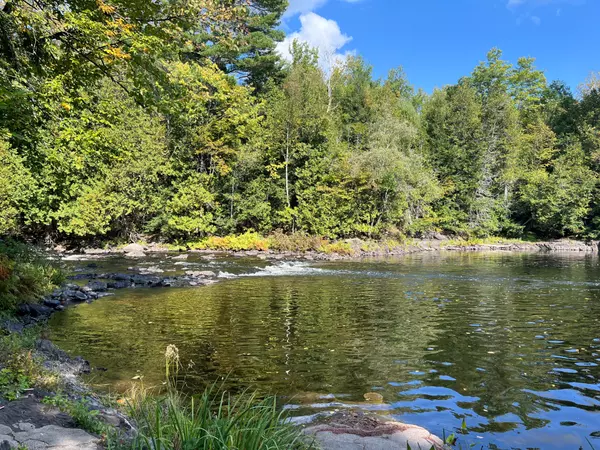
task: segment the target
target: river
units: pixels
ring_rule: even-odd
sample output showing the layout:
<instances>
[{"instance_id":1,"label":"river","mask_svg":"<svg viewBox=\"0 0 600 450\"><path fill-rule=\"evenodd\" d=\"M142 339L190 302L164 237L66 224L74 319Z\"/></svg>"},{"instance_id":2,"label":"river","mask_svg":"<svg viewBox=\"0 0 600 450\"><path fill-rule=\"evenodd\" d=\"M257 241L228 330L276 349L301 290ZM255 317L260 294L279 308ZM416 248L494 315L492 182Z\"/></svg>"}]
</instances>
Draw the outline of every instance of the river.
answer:
<instances>
[{"instance_id":1,"label":"river","mask_svg":"<svg viewBox=\"0 0 600 450\"><path fill-rule=\"evenodd\" d=\"M402 258L328 262L269 261L253 258L191 256L185 263L157 255L139 263L177 274L186 269L216 271L222 281L213 285L194 288L126 289L90 304L83 304L53 316L50 326L51 340L73 355L82 355L95 367L106 369L92 372L87 381L103 390L123 391L140 375L146 385L160 384L164 370L164 350L169 343L178 346L183 367L180 376L190 393L216 381L232 389L250 388L278 395L296 417L335 409L354 408L389 414L401 421L420 425L441 436L460 430L464 418L468 430L459 436L462 445L488 445L492 448L574 449L600 445L600 266L596 256L575 254L444 253L412 254ZM118 257L96 262L99 270L124 270L133 263ZM364 393L373 392L383 395L383 403L366 403Z\"/></svg>"}]
</instances>

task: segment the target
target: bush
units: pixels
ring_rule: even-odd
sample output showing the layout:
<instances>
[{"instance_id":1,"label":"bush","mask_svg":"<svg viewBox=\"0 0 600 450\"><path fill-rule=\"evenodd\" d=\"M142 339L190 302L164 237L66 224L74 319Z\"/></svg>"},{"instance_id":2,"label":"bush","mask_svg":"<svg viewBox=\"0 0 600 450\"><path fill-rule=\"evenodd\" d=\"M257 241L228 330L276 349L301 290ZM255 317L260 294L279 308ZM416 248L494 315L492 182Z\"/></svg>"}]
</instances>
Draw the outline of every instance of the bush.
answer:
<instances>
[{"instance_id":1,"label":"bush","mask_svg":"<svg viewBox=\"0 0 600 450\"><path fill-rule=\"evenodd\" d=\"M42 255L30 246L10 240L0 240L0 311L12 311L20 303L38 301L45 294L64 282L64 275L60 269L54 266L44 259Z\"/></svg>"}]
</instances>

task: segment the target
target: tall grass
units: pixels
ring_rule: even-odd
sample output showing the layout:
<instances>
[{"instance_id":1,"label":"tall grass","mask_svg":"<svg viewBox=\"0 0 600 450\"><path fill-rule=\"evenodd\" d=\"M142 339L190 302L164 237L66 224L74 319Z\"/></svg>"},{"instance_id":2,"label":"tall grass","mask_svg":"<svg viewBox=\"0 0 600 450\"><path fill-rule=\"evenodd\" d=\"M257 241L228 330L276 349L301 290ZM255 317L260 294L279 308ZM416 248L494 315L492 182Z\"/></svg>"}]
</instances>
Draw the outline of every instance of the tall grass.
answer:
<instances>
[{"instance_id":1,"label":"tall grass","mask_svg":"<svg viewBox=\"0 0 600 450\"><path fill-rule=\"evenodd\" d=\"M133 450L153 449L158 450L200 450L239 449L243 450L266 449L304 449L310 447L299 429L286 422L286 415L278 408L274 397L262 399L255 393L246 392L236 395L222 391L216 386L208 388L199 396L185 397L176 387L176 383L179 361L177 349L173 346L169 346L166 357L167 392L160 396L151 396L149 390L141 387L132 390L128 404L128 413L138 428L135 436L126 448Z\"/></svg>"}]
</instances>

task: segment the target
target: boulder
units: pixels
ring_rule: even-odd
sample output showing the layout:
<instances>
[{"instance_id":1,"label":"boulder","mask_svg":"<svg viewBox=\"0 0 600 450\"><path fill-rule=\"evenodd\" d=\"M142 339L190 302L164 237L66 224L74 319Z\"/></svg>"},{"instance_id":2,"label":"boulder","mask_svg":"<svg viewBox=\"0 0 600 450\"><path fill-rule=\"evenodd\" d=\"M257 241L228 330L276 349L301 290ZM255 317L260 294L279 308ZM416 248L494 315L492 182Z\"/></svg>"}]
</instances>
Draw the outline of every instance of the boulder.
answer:
<instances>
[{"instance_id":1,"label":"boulder","mask_svg":"<svg viewBox=\"0 0 600 450\"><path fill-rule=\"evenodd\" d=\"M214 272L210 271L185 271L186 275L197 278L206 277L215 277L216 275Z\"/></svg>"},{"instance_id":2,"label":"boulder","mask_svg":"<svg viewBox=\"0 0 600 450\"><path fill-rule=\"evenodd\" d=\"M34 318L40 318L49 317L52 313L52 309L48 306L37 304L22 304L17 307L17 313L22 316L30 316Z\"/></svg>"},{"instance_id":3,"label":"boulder","mask_svg":"<svg viewBox=\"0 0 600 450\"><path fill-rule=\"evenodd\" d=\"M108 288L115 289L122 289L131 287L131 281L129 280L119 280L117 281L108 282L107 284Z\"/></svg>"},{"instance_id":4,"label":"boulder","mask_svg":"<svg viewBox=\"0 0 600 450\"><path fill-rule=\"evenodd\" d=\"M91 281L84 287L86 287L93 291L99 292L103 292L107 290L108 286L106 282L100 281Z\"/></svg>"},{"instance_id":5,"label":"boulder","mask_svg":"<svg viewBox=\"0 0 600 450\"><path fill-rule=\"evenodd\" d=\"M172 257L173 260L187 260L189 255L187 254L183 254L176 256Z\"/></svg>"},{"instance_id":6,"label":"boulder","mask_svg":"<svg viewBox=\"0 0 600 450\"><path fill-rule=\"evenodd\" d=\"M358 412L340 412L334 414L323 423L318 425L305 428L304 433L314 438L319 447L325 450L389 450L410 448L417 449L424 449L445 450L449 448L440 438L432 434L427 430L419 426L406 424L377 415L369 415Z\"/></svg>"},{"instance_id":7,"label":"boulder","mask_svg":"<svg viewBox=\"0 0 600 450\"><path fill-rule=\"evenodd\" d=\"M130 244L122 248L123 253L143 253L145 249L143 245L137 244Z\"/></svg>"},{"instance_id":8,"label":"boulder","mask_svg":"<svg viewBox=\"0 0 600 450\"><path fill-rule=\"evenodd\" d=\"M117 273L113 274L110 274L105 277L108 278L118 281L131 281L131 275L122 273Z\"/></svg>"},{"instance_id":9,"label":"boulder","mask_svg":"<svg viewBox=\"0 0 600 450\"><path fill-rule=\"evenodd\" d=\"M60 301L57 300L52 298L45 298L43 302L45 306L47 306L54 309L59 306L60 306Z\"/></svg>"},{"instance_id":10,"label":"boulder","mask_svg":"<svg viewBox=\"0 0 600 450\"><path fill-rule=\"evenodd\" d=\"M84 301L88 300L88 295L85 294L85 293L78 290L70 290L66 289L63 293L64 298L74 301Z\"/></svg>"}]
</instances>

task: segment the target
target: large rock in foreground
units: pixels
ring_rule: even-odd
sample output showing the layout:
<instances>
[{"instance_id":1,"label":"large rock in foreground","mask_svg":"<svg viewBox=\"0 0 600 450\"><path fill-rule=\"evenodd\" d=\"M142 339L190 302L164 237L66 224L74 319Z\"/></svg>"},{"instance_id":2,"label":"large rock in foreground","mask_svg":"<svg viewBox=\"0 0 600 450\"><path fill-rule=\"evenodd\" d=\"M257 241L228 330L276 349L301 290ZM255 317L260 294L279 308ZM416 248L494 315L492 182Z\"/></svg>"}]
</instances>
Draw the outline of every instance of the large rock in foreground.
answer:
<instances>
[{"instance_id":1,"label":"large rock in foreground","mask_svg":"<svg viewBox=\"0 0 600 450\"><path fill-rule=\"evenodd\" d=\"M317 444L324 450L403 450L409 448L427 450L433 449L438 450L444 450L449 449L442 440L425 429L419 426L406 424L382 417L355 412L345 412L332 415L323 423L304 429L305 434L314 437Z\"/></svg>"}]
</instances>

